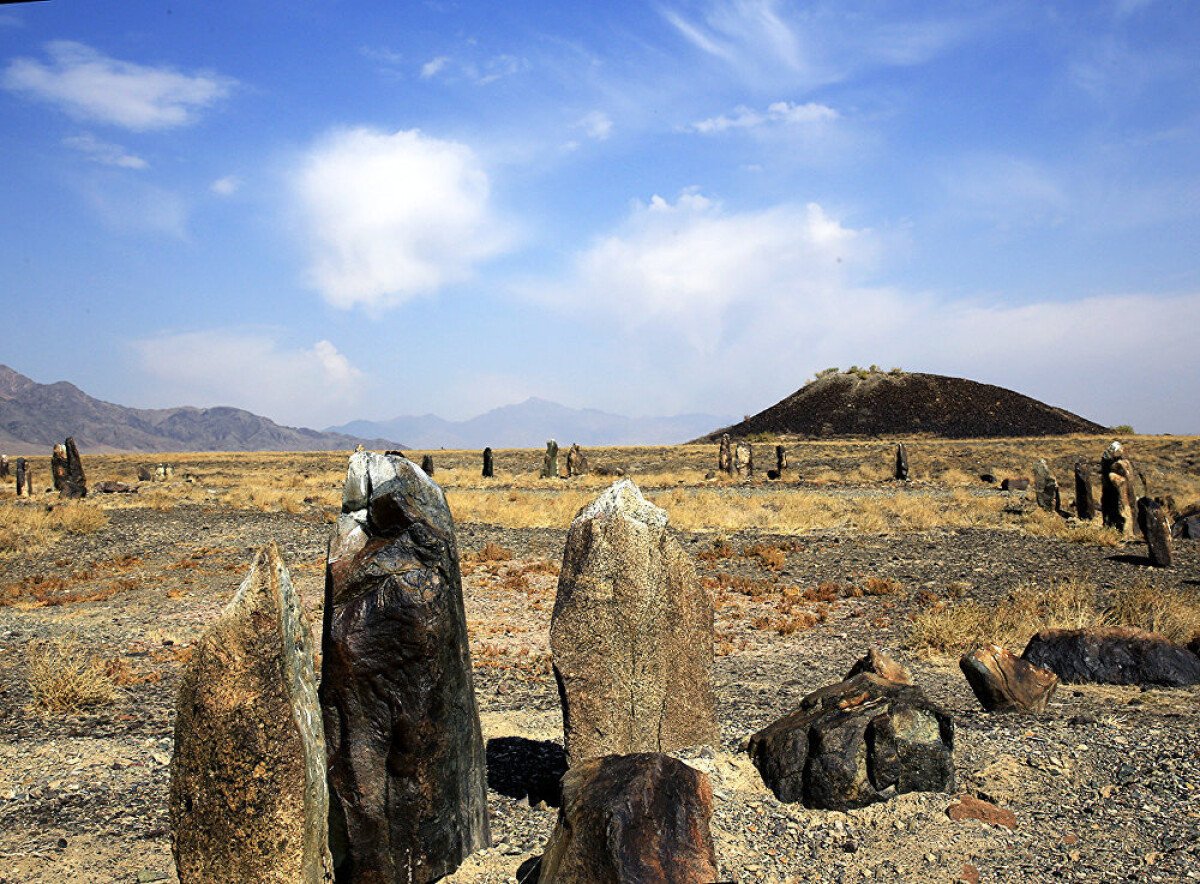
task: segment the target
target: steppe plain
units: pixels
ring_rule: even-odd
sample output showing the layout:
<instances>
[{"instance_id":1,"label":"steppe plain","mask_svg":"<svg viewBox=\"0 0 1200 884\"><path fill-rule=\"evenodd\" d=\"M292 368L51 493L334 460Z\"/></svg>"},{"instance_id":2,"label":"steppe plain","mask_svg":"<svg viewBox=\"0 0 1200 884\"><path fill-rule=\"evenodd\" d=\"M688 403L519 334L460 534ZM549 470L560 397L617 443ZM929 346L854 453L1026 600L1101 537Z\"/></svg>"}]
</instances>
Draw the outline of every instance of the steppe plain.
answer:
<instances>
[{"instance_id":1,"label":"steppe plain","mask_svg":"<svg viewBox=\"0 0 1200 884\"><path fill-rule=\"evenodd\" d=\"M1116 620L1182 634L1200 627L1200 543L1178 540L1173 570L1148 568L1144 544L1038 511L1029 496L1003 492L979 476L1029 476L1037 457L1047 458L1070 507L1072 463L1096 463L1108 437L970 440L907 439L913 481L890 481L895 441L786 441L791 468L781 481L766 481L775 440L756 442L754 479L705 478L716 465L716 445L589 449L592 468L622 469L663 509L716 601L716 679L721 745L680 755L711 775L715 797L713 831L723 876L730 881L1172 881L1200 879L1200 690L1063 685L1043 716L989 715L982 711L957 668L957 655L974 640L995 639L1019 652L1035 627ZM134 481L139 464L171 463L173 479L142 483L138 494L95 495L73 504L48 493L48 458L33 458L37 495L15 500L10 479L0 493L0 883L174 881L166 805L176 689L190 646L232 596L257 546L277 541L319 631L326 540L339 505L347 453L87 456L88 481ZM497 450L495 479L481 479L479 452L430 451L456 519L476 688L488 754L492 848L469 859L451 881L500 882L527 878L555 822L555 782L562 770L560 710L549 662L548 631L566 528L576 511L614 478L537 479L541 451ZM872 644L910 666L915 682L955 717L958 789L1014 811L1016 828L947 816L952 794L913 794L847 814L778 803L741 751L746 738L843 673ZM1152 494L1172 494L1181 505L1200 500L1200 438L1132 436L1122 441ZM69 710L52 709L54 677L80 662L97 701Z\"/></svg>"}]
</instances>

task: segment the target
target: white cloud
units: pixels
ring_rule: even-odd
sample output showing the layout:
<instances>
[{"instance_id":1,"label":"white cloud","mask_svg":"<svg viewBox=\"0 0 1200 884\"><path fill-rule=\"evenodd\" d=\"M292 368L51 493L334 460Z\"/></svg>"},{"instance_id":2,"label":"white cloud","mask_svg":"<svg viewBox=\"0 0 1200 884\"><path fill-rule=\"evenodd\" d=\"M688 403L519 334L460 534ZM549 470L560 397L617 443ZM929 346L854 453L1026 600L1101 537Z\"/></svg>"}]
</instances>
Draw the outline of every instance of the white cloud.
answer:
<instances>
[{"instance_id":1,"label":"white cloud","mask_svg":"<svg viewBox=\"0 0 1200 884\"><path fill-rule=\"evenodd\" d=\"M331 303L340 307L387 307L470 278L476 264L503 251L510 238L491 215L488 177L475 153L466 144L429 137L414 129L391 134L360 128L335 132L310 150L296 171L294 184L311 251L310 282Z\"/></svg>"},{"instance_id":2,"label":"white cloud","mask_svg":"<svg viewBox=\"0 0 1200 884\"><path fill-rule=\"evenodd\" d=\"M605 113L598 111L592 111L585 115L577 122L576 126L584 131L587 136L595 140L605 140L611 135L613 127L612 121Z\"/></svg>"},{"instance_id":3,"label":"white cloud","mask_svg":"<svg viewBox=\"0 0 1200 884\"><path fill-rule=\"evenodd\" d=\"M130 169L144 169L148 167L148 162L141 157L129 153L121 146L98 139L90 133L84 133L79 135L63 138L63 145L79 151L93 161L101 164Z\"/></svg>"},{"instance_id":4,"label":"white cloud","mask_svg":"<svg viewBox=\"0 0 1200 884\"><path fill-rule=\"evenodd\" d=\"M444 70L450 61L449 56L438 56L423 64L420 71L420 77L423 79L431 79Z\"/></svg>"},{"instance_id":5,"label":"white cloud","mask_svg":"<svg viewBox=\"0 0 1200 884\"><path fill-rule=\"evenodd\" d=\"M241 180L236 176L230 175L214 180L210 186L210 190L214 193L220 196L230 196L237 192L241 186Z\"/></svg>"},{"instance_id":6,"label":"white cloud","mask_svg":"<svg viewBox=\"0 0 1200 884\"><path fill-rule=\"evenodd\" d=\"M317 341L311 348L286 347L272 332L231 329L159 334L132 342L140 369L152 379L156 404L162 406L188 404L204 407L223 405L243 408L286 424L323 425L354 416L346 412L354 406L365 376L328 340Z\"/></svg>"},{"instance_id":7,"label":"white cloud","mask_svg":"<svg viewBox=\"0 0 1200 884\"><path fill-rule=\"evenodd\" d=\"M108 57L83 44L69 41L53 41L45 46L49 63L30 58L19 58L10 63L3 76L3 85L11 91L53 104L75 118L97 121L138 131L176 127L194 122L198 111L229 95L235 80L211 73L184 74L167 67L149 67Z\"/></svg>"},{"instance_id":8,"label":"white cloud","mask_svg":"<svg viewBox=\"0 0 1200 884\"><path fill-rule=\"evenodd\" d=\"M744 106L737 107L732 116L723 115L698 121L690 126L690 130L702 134L716 134L732 129L755 129L769 124L792 125L801 125L825 122L838 119L840 115L836 110L826 105L814 102L799 104L779 100L769 105L764 113Z\"/></svg>"}]
</instances>

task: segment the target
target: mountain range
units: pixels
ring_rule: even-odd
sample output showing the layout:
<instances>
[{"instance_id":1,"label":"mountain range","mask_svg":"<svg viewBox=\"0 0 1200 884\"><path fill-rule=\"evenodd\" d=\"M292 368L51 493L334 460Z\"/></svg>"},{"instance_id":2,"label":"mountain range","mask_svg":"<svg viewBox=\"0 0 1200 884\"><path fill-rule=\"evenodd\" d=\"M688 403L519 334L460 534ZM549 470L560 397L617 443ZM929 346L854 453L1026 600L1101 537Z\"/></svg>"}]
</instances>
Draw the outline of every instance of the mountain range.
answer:
<instances>
[{"instance_id":1,"label":"mountain range","mask_svg":"<svg viewBox=\"0 0 1200 884\"><path fill-rule=\"evenodd\" d=\"M144 409L130 408L93 398L68 381L40 384L8 367L0 364L0 452L8 454L44 454L68 436L73 436L80 448L87 452L248 451L352 450L359 444L376 449L404 447L386 438L364 438L279 425L270 419L233 407Z\"/></svg>"},{"instance_id":2,"label":"mountain range","mask_svg":"<svg viewBox=\"0 0 1200 884\"><path fill-rule=\"evenodd\" d=\"M731 421L730 417L696 413L665 417L629 417L593 409L575 409L534 396L520 403L499 407L467 420L451 421L432 414L400 417L380 422L361 420L327 428L328 432L403 439L415 449L446 448L517 448L540 447L551 437L565 445L575 442L585 446L675 444L708 432Z\"/></svg>"}]
</instances>

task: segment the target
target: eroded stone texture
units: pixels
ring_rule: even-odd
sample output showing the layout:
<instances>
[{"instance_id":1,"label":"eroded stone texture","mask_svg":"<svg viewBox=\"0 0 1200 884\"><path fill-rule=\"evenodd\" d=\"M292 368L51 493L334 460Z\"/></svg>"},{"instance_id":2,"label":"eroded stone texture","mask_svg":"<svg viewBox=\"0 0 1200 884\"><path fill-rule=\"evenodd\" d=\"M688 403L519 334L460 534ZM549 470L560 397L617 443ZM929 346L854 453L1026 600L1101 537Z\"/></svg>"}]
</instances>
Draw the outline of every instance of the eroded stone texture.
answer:
<instances>
[{"instance_id":1,"label":"eroded stone texture","mask_svg":"<svg viewBox=\"0 0 1200 884\"><path fill-rule=\"evenodd\" d=\"M863 673L807 695L797 709L750 737L749 754L766 784L780 801L826 809L845 810L858 808L910 791L951 791L954 787L953 724L948 714L927 699L918 687L896 683L870 673Z\"/></svg>"},{"instance_id":2,"label":"eroded stone texture","mask_svg":"<svg viewBox=\"0 0 1200 884\"><path fill-rule=\"evenodd\" d=\"M1157 634L1126 627L1109 627L1084 629L1054 629L1041 631L1031 639L1022 655L1028 662L1050 669L1065 683L1149 684L1179 687L1200 684L1200 658Z\"/></svg>"},{"instance_id":3,"label":"eroded stone texture","mask_svg":"<svg viewBox=\"0 0 1200 884\"><path fill-rule=\"evenodd\" d=\"M733 472L733 456L731 442L728 433L722 434L719 445L718 460L718 471L731 475Z\"/></svg>"},{"instance_id":4,"label":"eroded stone texture","mask_svg":"<svg viewBox=\"0 0 1200 884\"><path fill-rule=\"evenodd\" d=\"M1138 502L1138 525L1147 543L1150 562L1154 567L1171 568L1173 563L1172 536L1168 507L1147 497L1141 497Z\"/></svg>"},{"instance_id":5,"label":"eroded stone texture","mask_svg":"<svg viewBox=\"0 0 1200 884\"><path fill-rule=\"evenodd\" d=\"M571 477L584 475L588 473L589 467L586 456L578 444L574 442L568 452L566 465L567 467L567 476Z\"/></svg>"},{"instance_id":6,"label":"eroded stone texture","mask_svg":"<svg viewBox=\"0 0 1200 884\"><path fill-rule=\"evenodd\" d=\"M66 477L67 465L66 449L64 444L60 443L53 446L50 463L52 482L52 486L55 491L61 491L64 482Z\"/></svg>"},{"instance_id":7,"label":"eroded stone texture","mask_svg":"<svg viewBox=\"0 0 1200 884\"><path fill-rule=\"evenodd\" d=\"M538 884L633 884L637 882L665 882L669 884L709 884L720 879L709 824L713 808L712 790L707 775L676 759L656 752L620 756L612 755L588 760L571 768L562 778L563 800L556 827L543 856Z\"/></svg>"},{"instance_id":8,"label":"eroded stone texture","mask_svg":"<svg viewBox=\"0 0 1200 884\"><path fill-rule=\"evenodd\" d=\"M711 673L713 654L713 607L710 593L699 581L691 562L667 528L667 513L646 501L632 481L625 479L614 484L576 515L568 533L551 624L550 642L563 711L566 752L570 764L599 755L665 751L717 741Z\"/></svg>"},{"instance_id":9,"label":"eroded stone texture","mask_svg":"<svg viewBox=\"0 0 1200 884\"><path fill-rule=\"evenodd\" d=\"M909 464L906 446L904 443L898 443L895 456L895 463L894 478L899 481L907 481L909 478Z\"/></svg>"},{"instance_id":10,"label":"eroded stone texture","mask_svg":"<svg viewBox=\"0 0 1200 884\"><path fill-rule=\"evenodd\" d=\"M10 463L7 455L0 455L0 479L8 478L10 474Z\"/></svg>"},{"instance_id":11,"label":"eroded stone texture","mask_svg":"<svg viewBox=\"0 0 1200 884\"><path fill-rule=\"evenodd\" d=\"M21 497L27 480L27 473L26 462L24 458L18 457L15 462L14 473L15 471L16 496ZM33 493L30 486L30 494Z\"/></svg>"},{"instance_id":12,"label":"eroded stone texture","mask_svg":"<svg viewBox=\"0 0 1200 884\"><path fill-rule=\"evenodd\" d=\"M1136 523L1136 510L1133 466L1125 456L1121 444L1115 440L1104 452L1100 460L1101 483L1101 512L1104 526L1112 528L1128 538L1133 536Z\"/></svg>"},{"instance_id":13,"label":"eroded stone texture","mask_svg":"<svg viewBox=\"0 0 1200 884\"><path fill-rule=\"evenodd\" d=\"M55 446L52 462L52 471L55 489L65 498L81 498L87 495L86 480L79 451L73 437L68 437L63 445ZM62 454L62 460L58 461L60 449ZM56 461L59 465L56 472Z\"/></svg>"},{"instance_id":14,"label":"eroded stone texture","mask_svg":"<svg viewBox=\"0 0 1200 884\"><path fill-rule=\"evenodd\" d=\"M494 478L494 458L492 449L486 446L482 454L482 478Z\"/></svg>"},{"instance_id":15,"label":"eroded stone texture","mask_svg":"<svg viewBox=\"0 0 1200 884\"><path fill-rule=\"evenodd\" d=\"M546 449L540 474L540 478L559 478L558 459L559 446L554 439L549 439L546 444Z\"/></svg>"},{"instance_id":16,"label":"eroded stone texture","mask_svg":"<svg viewBox=\"0 0 1200 884\"><path fill-rule=\"evenodd\" d=\"M899 684L912 684L911 675L905 667L875 647L871 647L864 656L855 662L844 678L848 679L863 672L870 672L880 677Z\"/></svg>"},{"instance_id":17,"label":"eroded stone texture","mask_svg":"<svg viewBox=\"0 0 1200 884\"><path fill-rule=\"evenodd\" d=\"M1081 520L1089 521L1095 518L1096 512L1096 505L1087 466L1082 462L1076 462L1074 466L1075 503L1076 516Z\"/></svg>"},{"instance_id":18,"label":"eroded stone texture","mask_svg":"<svg viewBox=\"0 0 1200 884\"><path fill-rule=\"evenodd\" d=\"M431 881L453 872L467 855L490 844L486 806L485 758L471 672L454 525L442 490L405 457L356 452L349 461L341 515L330 543L327 565L321 696L328 748L331 814L330 843L339 882L394 884Z\"/></svg>"},{"instance_id":19,"label":"eroded stone texture","mask_svg":"<svg viewBox=\"0 0 1200 884\"><path fill-rule=\"evenodd\" d=\"M1053 671L1035 665L1003 648L993 644L986 644L960 658L960 667L973 691L987 712L1043 712L1060 681Z\"/></svg>"},{"instance_id":20,"label":"eroded stone texture","mask_svg":"<svg viewBox=\"0 0 1200 884\"><path fill-rule=\"evenodd\" d=\"M753 448L751 444L747 442L739 442L734 446L733 457L733 465L734 471L737 475L746 477L753 476L754 471L753 454Z\"/></svg>"},{"instance_id":21,"label":"eroded stone texture","mask_svg":"<svg viewBox=\"0 0 1200 884\"><path fill-rule=\"evenodd\" d=\"M1039 508L1049 512L1057 512L1060 507L1060 495L1057 480L1050 472L1048 465L1044 459L1039 459L1034 466L1034 486L1036 501Z\"/></svg>"},{"instance_id":22,"label":"eroded stone texture","mask_svg":"<svg viewBox=\"0 0 1200 884\"><path fill-rule=\"evenodd\" d=\"M434 460L431 454L425 454L422 458L421 465L421 469L428 476L432 478L435 471L435 467Z\"/></svg>"},{"instance_id":23,"label":"eroded stone texture","mask_svg":"<svg viewBox=\"0 0 1200 884\"><path fill-rule=\"evenodd\" d=\"M182 678L177 706L169 801L173 851L181 884L315 884L334 880L327 839L328 800L324 740L308 622L278 550L273 544L259 551L243 584L222 614L197 643Z\"/></svg>"}]
</instances>

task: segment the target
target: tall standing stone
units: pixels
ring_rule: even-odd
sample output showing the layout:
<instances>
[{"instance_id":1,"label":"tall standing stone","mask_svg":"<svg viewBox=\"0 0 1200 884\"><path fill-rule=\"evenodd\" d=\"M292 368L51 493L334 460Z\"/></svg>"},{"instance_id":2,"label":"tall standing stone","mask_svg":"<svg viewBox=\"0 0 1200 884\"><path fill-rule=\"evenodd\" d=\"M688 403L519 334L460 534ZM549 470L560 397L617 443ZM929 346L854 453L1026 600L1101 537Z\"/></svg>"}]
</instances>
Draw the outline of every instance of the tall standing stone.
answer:
<instances>
[{"instance_id":1,"label":"tall standing stone","mask_svg":"<svg viewBox=\"0 0 1200 884\"><path fill-rule=\"evenodd\" d=\"M776 471L781 478L788 467L788 463L785 446L781 445L777 445L775 449L776 459Z\"/></svg>"},{"instance_id":2,"label":"tall standing stone","mask_svg":"<svg viewBox=\"0 0 1200 884\"><path fill-rule=\"evenodd\" d=\"M435 471L435 467L433 458L431 454L425 454L422 458L421 465L421 469L428 477L432 478Z\"/></svg>"},{"instance_id":3,"label":"tall standing stone","mask_svg":"<svg viewBox=\"0 0 1200 884\"><path fill-rule=\"evenodd\" d=\"M557 442L553 439L549 439L546 444L546 449L540 473L540 478L559 478L558 465L558 452L559 448Z\"/></svg>"},{"instance_id":4,"label":"tall standing stone","mask_svg":"<svg viewBox=\"0 0 1200 884\"><path fill-rule=\"evenodd\" d=\"M1051 512L1057 512L1060 507L1060 495L1057 480L1050 472L1048 465L1044 459L1039 459L1034 466L1034 488L1037 505L1042 509Z\"/></svg>"},{"instance_id":5,"label":"tall standing stone","mask_svg":"<svg viewBox=\"0 0 1200 884\"><path fill-rule=\"evenodd\" d=\"M904 443L898 443L895 455L895 465L894 478L898 481L907 481L909 478L909 464L906 446Z\"/></svg>"},{"instance_id":6,"label":"tall standing stone","mask_svg":"<svg viewBox=\"0 0 1200 884\"><path fill-rule=\"evenodd\" d=\"M331 814L330 842L338 880L358 884L424 884L453 872L467 855L490 844L486 805L485 756L473 686L454 524L442 490L404 457L358 452L350 457L342 508L328 554L323 632L323 667L320 693L328 747Z\"/></svg>"},{"instance_id":7,"label":"tall standing stone","mask_svg":"<svg viewBox=\"0 0 1200 884\"><path fill-rule=\"evenodd\" d=\"M646 501L630 479L619 480L576 515L568 533L551 624L550 643L563 711L566 750L570 764L601 755L669 751L686 746L715 743L717 732L711 674L713 655L713 605L710 593L698 579L692 563L667 528L667 513Z\"/></svg>"},{"instance_id":8,"label":"tall standing stone","mask_svg":"<svg viewBox=\"0 0 1200 884\"><path fill-rule=\"evenodd\" d=\"M8 478L10 474L10 465L8 455L0 455L0 479Z\"/></svg>"},{"instance_id":9,"label":"tall standing stone","mask_svg":"<svg viewBox=\"0 0 1200 884\"><path fill-rule=\"evenodd\" d=\"M1100 460L1101 483L1101 511L1104 526L1113 528L1126 537L1132 537L1135 531L1136 511L1132 464L1125 456L1121 444L1115 440L1104 452Z\"/></svg>"},{"instance_id":10,"label":"tall standing stone","mask_svg":"<svg viewBox=\"0 0 1200 884\"><path fill-rule=\"evenodd\" d=\"M66 480L67 466L67 456L65 444L60 443L53 446L50 465L51 469L52 482L52 486L55 491L61 491Z\"/></svg>"},{"instance_id":11,"label":"tall standing stone","mask_svg":"<svg viewBox=\"0 0 1200 884\"><path fill-rule=\"evenodd\" d=\"M737 442L734 448L733 457L734 470L738 476L748 477L753 476L754 471L753 456L753 448L750 442Z\"/></svg>"},{"instance_id":12,"label":"tall standing stone","mask_svg":"<svg viewBox=\"0 0 1200 884\"><path fill-rule=\"evenodd\" d=\"M79 498L86 497L87 491L86 480L78 448L73 437L68 437L63 446L55 446L55 458L61 447L63 454L62 475L55 473L54 478L55 487L63 497L72 498Z\"/></svg>"},{"instance_id":13,"label":"tall standing stone","mask_svg":"<svg viewBox=\"0 0 1200 884\"><path fill-rule=\"evenodd\" d=\"M489 447L485 447L482 453L482 478L494 478L494 463L493 450Z\"/></svg>"},{"instance_id":14,"label":"tall standing stone","mask_svg":"<svg viewBox=\"0 0 1200 884\"><path fill-rule=\"evenodd\" d=\"M1138 502L1138 524L1147 543L1149 558L1154 567L1172 568L1173 560L1171 524L1168 507L1143 495Z\"/></svg>"},{"instance_id":15,"label":"tall standing stone","mask_svg":"<svg viewBox=\"0 0 1200 884\"><path fill-rule=\"evenodd\" d=\"M589 467L586 456L578 444L574 442L568 452L567 459L567 473L568 477L580 476L588 473Z\"/></svg>"},{"instance_id":16,"label":"tall standing stone","mask_svg":"<svg viewBox=\"0 0 1200 884\"><path fill-rule=\"evenodd\" d=\"M15 462L15 472L16 494L17 498L21 496L27 479L27 470L25 458L18 457Z\"/></svg>"},{"instance_id":17,"label":"tall standing stone","mask_svg":"<svg viewBox=\"0 0 1200 884\"><path fill-rule=\"evenodd\" d=\"M311 636L301 603L274 543L258 552L245 580L229 605L193 648L193 655L182 677L177 707L169 802L173 851L181 884L260 882L267 884L323 884L334 881L327 839L328 802L324 736L317 692Z\"/></svg>"},{"instance_id":18,"label":"tall standing stone","mask_svg":"<svg viewBox=\"0 0 1200 884\"><path fill-rule=\"evenodd\" d=\"M733 456L730 438L728 433L724 433L720 439L718 457L718 471L731 475L733 472Z\"/></svg>"},{"instance_id":19,"label":"tall standing stone","mask_svg":"<svg viewBox=\"0 0 1200 884\"><path fill-rule=\"evenodd\" d=\"M1074 464L1075 502L1076 514L1079 520L1087 521L1094 520L1096 513L1096 506L1086 464L1080 461Z\"/></svg>"}]
</instances>

